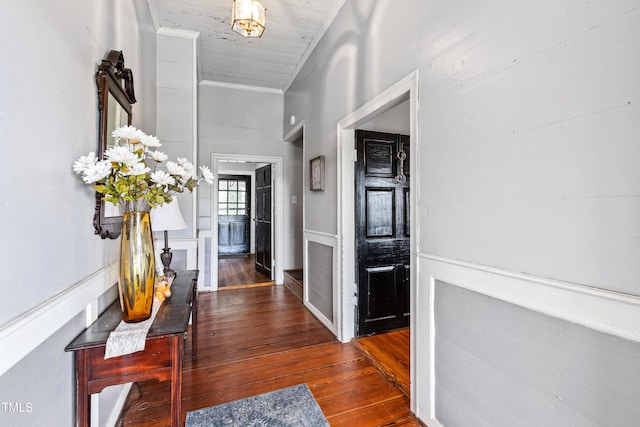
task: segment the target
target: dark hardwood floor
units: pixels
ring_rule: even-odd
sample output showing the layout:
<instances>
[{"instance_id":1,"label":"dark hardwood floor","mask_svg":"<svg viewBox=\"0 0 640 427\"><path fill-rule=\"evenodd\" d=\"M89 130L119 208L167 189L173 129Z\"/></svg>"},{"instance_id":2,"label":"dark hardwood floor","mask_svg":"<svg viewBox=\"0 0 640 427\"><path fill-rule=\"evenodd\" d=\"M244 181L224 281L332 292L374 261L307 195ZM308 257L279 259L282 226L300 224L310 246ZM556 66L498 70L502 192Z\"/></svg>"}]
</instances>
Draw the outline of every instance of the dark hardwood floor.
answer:
<instances>
[{"instance_id":1,"label":"dark hardwood floor","mask_svg":"<svg viewBox=\"0 0 640 427\"><path fill-rule=\"evenodd\" d=\"M187 411L231 401L306 382L332 426L421 426L410 411L408 398L373 365L355 345L340 343L302 304L289 290L282 286L269 286L226 290L222 292L201 293L199 299L198 360L191 361L190 335L185 346L185 361L183 369L183 421ZM121 421L123 426L165 426L169 424L169 382L148 381L133 388Z\"/></svg>"},{"instance_id":2,"label":"dark hardwood floor","mask_svg":"<svg viewBox=\"0 0 640 427\"><path fill-rule=\"evenodd\" d=\"M354 343L377 368L407 396L410 396L410 331L407 327L399 330L355 339Z\"/></svg>"},{"instance_id":3,"label":"dark hardwood floor","mask_svg":"<svg viewBox=\"0 0 640 427\"><path fill-rule=\"evenodd\" d=\"M249 254L245 257L219 257L218 264L218 285L219 289L226 288L224 289L247 285L264 284L274 284L271 279L260 273L255 270L255 254Z\"/></svg>"}]
</instances>

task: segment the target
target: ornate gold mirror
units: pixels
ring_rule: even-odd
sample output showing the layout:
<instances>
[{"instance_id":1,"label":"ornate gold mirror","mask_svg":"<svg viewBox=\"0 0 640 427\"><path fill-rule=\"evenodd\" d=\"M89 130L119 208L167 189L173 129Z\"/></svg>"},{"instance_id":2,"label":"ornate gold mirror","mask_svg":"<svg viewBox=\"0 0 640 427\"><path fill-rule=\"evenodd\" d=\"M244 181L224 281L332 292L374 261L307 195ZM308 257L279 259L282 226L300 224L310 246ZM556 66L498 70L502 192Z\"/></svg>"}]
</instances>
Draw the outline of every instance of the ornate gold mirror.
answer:
<instances>
[{"instance_id":1,"label":"ornate gold mirror","mask_svg":"<svg viewBox=\"0 0 640 427\"><path fill-rule=\"evenodd\" d=\"M106 149L115 145L115 140L112 136L112 131L119 127L132 124L132 106L136 101L134 93L132 69L125 68L123 55L121 51L111 50L101 63L96 74L96 80L98 97L99 129L98 148L97 157L102 161ZM121 234L122 215L117 206L103 202L101 194L96 193L96 206L94 216L94 221L95 234L99 234L104 239L108 238L115 239Z\"/></svg>"}]
</instances>

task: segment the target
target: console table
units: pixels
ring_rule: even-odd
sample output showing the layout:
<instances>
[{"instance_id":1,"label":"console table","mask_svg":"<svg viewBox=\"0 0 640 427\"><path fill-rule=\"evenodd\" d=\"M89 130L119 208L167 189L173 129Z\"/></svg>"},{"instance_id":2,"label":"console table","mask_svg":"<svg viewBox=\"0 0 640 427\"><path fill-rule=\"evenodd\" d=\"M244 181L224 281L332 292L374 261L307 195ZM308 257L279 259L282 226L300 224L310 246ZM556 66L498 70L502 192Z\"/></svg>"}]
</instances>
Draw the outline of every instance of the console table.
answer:
<instances>
[{"instance_id":1,"label":"console table","mask_svg":"<svg viewBox=\"0 0 640 427\"><path fill-rule=\"evenodd\" d=\"M105 310L91 326L86 329L66 347L65 351L75 351L77 426L90 426L90 395L101 391L107 386L154 379L161 381L171 380L171 427L180 427L181 414L183 348L191 313L193 313L192 324L192 358L197 357L197 270L177 271L171 287L172 296L163 302L148 332L144 350L139 352L104 360L106 344L110 332L116 328L122 319L121 309L118 300Z\"/></svg>"}]
</instances>

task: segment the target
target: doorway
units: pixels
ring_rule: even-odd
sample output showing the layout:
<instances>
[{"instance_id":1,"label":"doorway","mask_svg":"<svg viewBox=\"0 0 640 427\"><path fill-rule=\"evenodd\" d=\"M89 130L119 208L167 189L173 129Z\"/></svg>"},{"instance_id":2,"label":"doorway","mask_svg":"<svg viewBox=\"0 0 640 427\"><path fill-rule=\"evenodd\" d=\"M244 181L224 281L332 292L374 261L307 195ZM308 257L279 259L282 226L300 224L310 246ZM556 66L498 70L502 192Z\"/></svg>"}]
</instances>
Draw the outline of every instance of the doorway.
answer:
<instances>
[{"instance_id":1,"label":"doorway","mask_svg":"<svg viewBox=\"0 0 640 427\"><path fill-rule=\"evenodd\" d=\"M410 290L410 235L409 158L407 154L410 150L409 136L405 135L356 129L355 205L357 292L357 337L387 332L409 326L410 310L409 306Z\"/></svg>"},{"instance_id":2,"label":"doorway","mask_svg":"<svg viewBox=\"0 0 640 427\"><path fill-rule=\"evenodd\" d=\"M271 271L269 275L255 276L255 258L251 255L256 253L255 225L256 197L251 197L250 207L245 208L251 210L248 231L249 254L251 269L247 268L247 261L240 258L233 258L224 253L226 249L220 250L218 245L211 245L210 265L211 277L211 290L215 291L222 287L221 279L228 277L228 270L239 270L230 272L240 280L245 280L249 283L282 283L283 279L282 269L277 260L282 258L283 249L281 236L283 231L282 214L282 190L277 183L282 181L282 158L277 157L242 155L232 155L211 153L211 168L218 184L211 187L211 224L217 225L211 227L211 242L219 242L221 237L225 237L229 228L219 227L220 217L229 216L220 214L236 213L243 208L238 204L231 206L231 212L219 210L224 207L229 208L229 196L237 200L241 197L239 192L230 191L227 183L227 192L221 192L219 187L224 184L225 176L248 175L251 189L247 189L247 193L255 195L256 170L267 165L271 168L272 191L269 208L272 218L269 228L271 233L268 256L270 261ZM221 268L229 268L221 273ZM227 197L226 203L223 197Z\"/></svg>"},{"instance_id":3,"label":"doorway","mask_svg":"<svg viewBox=\"0 0 640 427\"><path fill-rule=\"evenodd\" d=\"M420 141L418 131L418 92L419 72L416 70L338 122L337 139L338 165L338 246L341 250L339 261L339 275L335 290L337 311L338 339L345 343L354 338L357 331L355 309L357 311L356 262L355 193L354 187L355 173L354 151L355 145L355 131L373 119L401 104L408 101L411 144L408 156L410 172L415 171L417 166L417 154ZM410 267L417 265L417 249L419 245L418 223L416 214L418 202L416 198L419 181L417 175L412 174L413 182L409 191L410 230L414 231L410 239ZM416 268L409 268L409 313L415 314L417 295L416 291L417 277ZM429 331L417 331L415 317L413 314L410 318L410 360L415 361L417 337ZM411 361L410 366L411 391L410 395L412 411L416 411L415 387L417 375L417 365Z\"/></svg>"}]
</instances>

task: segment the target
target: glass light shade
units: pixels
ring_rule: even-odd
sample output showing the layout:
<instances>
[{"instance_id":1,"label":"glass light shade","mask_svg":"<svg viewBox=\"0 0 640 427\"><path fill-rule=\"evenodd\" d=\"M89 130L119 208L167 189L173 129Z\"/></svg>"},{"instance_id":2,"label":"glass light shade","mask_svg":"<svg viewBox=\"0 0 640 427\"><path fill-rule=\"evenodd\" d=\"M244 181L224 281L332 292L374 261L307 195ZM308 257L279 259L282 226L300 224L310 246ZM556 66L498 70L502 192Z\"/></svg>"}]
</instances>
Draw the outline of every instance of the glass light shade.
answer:
<instances>
[{"instance_id":1,"label":"glass light shade","mask_svg":"<svg viewBox=\"0 0 640 427\"><path fill-rule=\"evenodd\" d=\"M233 6L232 23L232 29L240 34L244 37L261 37L264 31L266 24L266 10L258 1L252 0L234 0Z\"/></svg>"}]
</instances>

